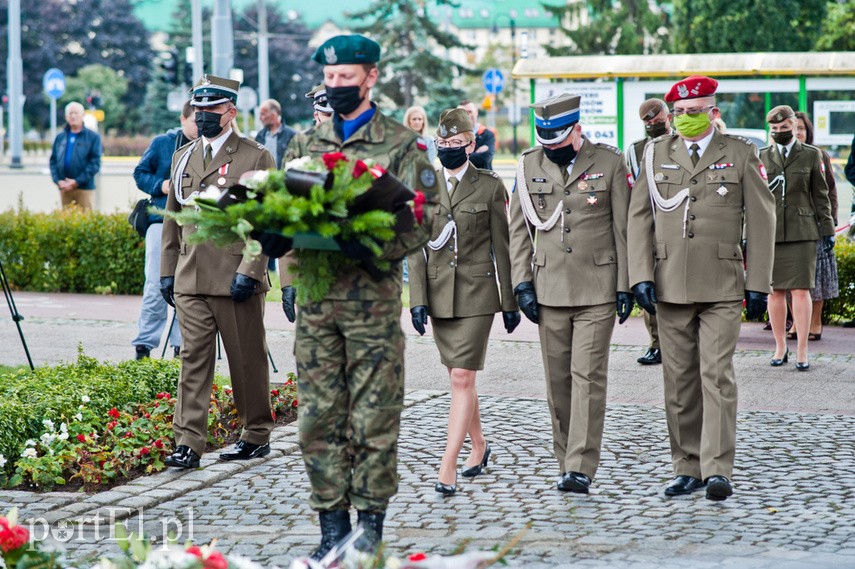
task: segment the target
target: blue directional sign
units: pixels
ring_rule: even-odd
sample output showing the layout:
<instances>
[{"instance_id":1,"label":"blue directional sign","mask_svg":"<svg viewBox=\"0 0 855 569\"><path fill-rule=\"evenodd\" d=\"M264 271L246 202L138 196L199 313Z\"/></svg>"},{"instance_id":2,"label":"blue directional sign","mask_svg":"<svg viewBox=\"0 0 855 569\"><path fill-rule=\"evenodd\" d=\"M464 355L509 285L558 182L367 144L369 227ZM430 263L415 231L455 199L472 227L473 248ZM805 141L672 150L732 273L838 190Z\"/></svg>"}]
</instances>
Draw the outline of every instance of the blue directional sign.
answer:
<instances>
[{"instance_id":1,"label":"blue directional sign","mask_svg":"<svg viewBox=\"0 0 855 569\"><path fill-rule=\"evenodd\" d=\"M505 78L499 69L495 68L489 68L484 73L482 77L482 82L485 89L489 94L495 95L499 93L503 90L505 82Z\"/></svg>"},{"instance_id":2,"label":"blue directional sign","mask_svg":"<svg viewBox=\"0 0 855 569\"><path fill-rule=\"evenodd\" d=\"M60 69L54 68L50 68L45 74L43 78L43 88L45 93L52 99L57 99L61 97L66 89L66 85L64 73Z\"/></svg>"}]
</instances>

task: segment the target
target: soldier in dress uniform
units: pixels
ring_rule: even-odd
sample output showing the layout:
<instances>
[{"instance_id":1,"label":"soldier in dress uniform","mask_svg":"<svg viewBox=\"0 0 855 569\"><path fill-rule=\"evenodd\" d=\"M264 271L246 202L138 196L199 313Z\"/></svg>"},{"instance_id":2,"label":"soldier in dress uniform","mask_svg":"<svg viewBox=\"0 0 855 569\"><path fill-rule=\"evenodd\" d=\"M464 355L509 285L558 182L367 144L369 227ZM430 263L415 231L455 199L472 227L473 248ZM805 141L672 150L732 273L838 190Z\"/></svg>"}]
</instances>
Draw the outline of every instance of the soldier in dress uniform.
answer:
<instances>
[{"instance_id":1,"label":"soldier in dress uniform","mask_svg":"<svg viewBox=\"0 0 855 569\"><path fill-rule=\"evenodd\" d=\"M644 156L644 148L648 142L663 135L671 133L671 116L667 104L663 100L656 98L644 100L639 109L639 115L645 127L646 136L632 143L626 153L626 162L633 182L637 179ZM661 364L661 354L658 331L655 316L643 310L643 318L651 340L651 345L645 354L636 361L643 365L652 365Z\"/></svg>"},{"instance_id":2,"label":"soldier in dress uniform","mask_svg":"<svg viewBox=\"0 0 855 569\"><path fill-rule=\"evenodd\" d=\"M319 513L322 538L312 557L320 559L351 530L349 507L355 507L365 537L356 546L369 552L379 546L388 501L397 491L397 445L404 390L404 337L400 326L402 281L400 260L429 241L426 230L417 223L412 229L399 232L394 241L384 244L381 259L392 262L392 270L384 274L372 269L373 252L356 242L339 242L343 255L360 261L360 265L343 265L324 300L303 305L297 315L295 354L299 378L298 393L300 401L299 427L301 448L312 488L309 505ZM430 216L438 178L427 158L425 141L403 125L382 114L369 95L378 78L379 44L361 35L341 35L325 41L312 58L323 66L327 98L334 111L332 120L318 124L304 136L293 138L285 161L309 155L319 160L324 153L343 152L350 160L371 158L409 187L425 195L424 216ZM408 206L395 215L414 216ZM299 263L299 252L290 255Z\"/></svg>"},{"instance_id":3,"label":"soldier in dress uniform","mask_svg":"<svg viewBox=\"0 0 855 569\"><path fill-rule=\"evenodd\" d=\"M316 125L331 119L334 110L329 105L325 85L321 83L305 94L305 97L312 100L313 110L313 117Z\"/></svg>"},{"instance_id":4,"label":"soldier in dress uniform","mask_svg":"<svg viewBox=\"0 0 855 569\"><path fill-rule=\"evenodd\" d=\"M745 139L719 133L710 121L720 113L715 105L716 80L695 75L674 84L664 99L672 104L676 134L659 137L646 147L644 161L631 198L628 229L629 271L636 302L653 315L658 312L658 327L661 340L666 412L675 478L664 491L667 496L689 494L706 486L706 498L722 501L732 494L731 482L735 445L737 392L732 359L740 329L743 297L747 299L747 315L750 320L763 315L771 281L771 265L774 237L774 200L767 185L765 171L752 144ZM743 267L743 226L747 243L747 274Z\"/></svg>"},{"instance_id":5,"label":"soldier in dress uniform","mask_svg":"<svg viewBox=\"0 0 855 569\"><path fill-rule=\"evenodd\" d=\"M442 167L437 170L440 183L445 182L448 190L439 193L440 201L427 225L432 239L425 248L408 256L410 271L410 300L413 325L422 336L430 314L435 339L442 362L448 369L451 383L451 401L449 413L447 442L435 490L441 494L452 495L456 490L457 458L468 433L473 449L462 475L471 478L481 473L491 453L482 431L477 394L475 390L476 371L483 369L487 345L495 313L502 311L506 332L511 333L521 321L512 289L505 187L495 172L476 168L468 160L476 145L473 124L465 110L457 108L442 112L437 130L437 150Z\"/></svg>"},{"instance_id":6,"label":"soldier in dress uniform","mask_svg":"<svg viewBox=\"0 0 855 569\"><path fill-rule=\"evenodd\" d=\"M776 351L769 364L775 367L782 366L788 359L785 324L787 310L786 297L788 290L792 296L792 311L797 340L796 370L808 371L808 338L812 307L810 293L816 282L816 242L822 237L826 252L833 250L835 229L821 151L816 147L799 142L795 137L796 118L793 109L785 104L771 109L766 118L774 144L760 150L760 157L766 168L770 181L769 185L776 202L776 230L773 272L773 291L769 301L769 316L776 342Z\"/></svg>"},{"instance_id":7,"label":"soldier in dress uniform","mask_svg":"<svg viewBox=\"0 0 855 569\"><path fill-rule=\"evenodd\" d=\"M210 243L188 244L184 238L195 230L192 226L179 226L173 219L165 218L163 225L161 268L161 292L168 303L176 308L183 341L180 354L182 361L174 423L176 450L165 461L166 465L184 468L197 468L207 440L207 424L215 362L216 335L219 330L228 360L236 406L244 427L235 450L219 455L223 460L244 460L269 455L269 435L273 427L270 402L268 365L263 315L265 293L269 288L266 256L262 255L253 260L245 260L242 255L243 243L238 241L226 248L219 248ZM262 144L236 134L229 125L236 115L235 103L240 82L206 74L192 90L199 138L177 150L173 158L171 183L166 209L172 211L194 206L194 198L212 188L223 190L237 183L243 172L276 167L272 155Z\"/></svg>"},{"instance_id":8,"label":"soldier in dress uniform","mask_svg":"<svg viewBox=\"0 0 855 569\"><path fill-rule=\"evenodd\" d=\"M614 325L616 304L621 324L629 317L633 304L627 280L626 227L631 180L619 149L590 141L580 132L580 96L564 93L533 104L537 139L542 145L525 151L519 161L516 184L510 207L510 246L514 289L521 311L539 327L553 435L553 447L561 475L557 489L586 494L598 468L605 412L609 345Z\"/></svg>"}]
</instances>

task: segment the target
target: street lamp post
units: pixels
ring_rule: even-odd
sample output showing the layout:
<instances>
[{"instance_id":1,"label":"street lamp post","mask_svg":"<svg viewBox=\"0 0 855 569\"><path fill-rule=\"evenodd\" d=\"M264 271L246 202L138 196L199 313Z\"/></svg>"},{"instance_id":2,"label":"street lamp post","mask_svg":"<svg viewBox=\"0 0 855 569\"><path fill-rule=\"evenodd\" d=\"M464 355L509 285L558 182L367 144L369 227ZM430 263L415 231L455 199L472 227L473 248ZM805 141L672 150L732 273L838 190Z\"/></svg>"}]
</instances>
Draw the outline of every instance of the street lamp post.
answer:
<instances>
[{"instance_id":1,"label":"street lamp post","mask_svg":"<svg viewBox=\"0 0 855 569\"><path fill-rule=\"evenodd\" d=\"M21 43L21 16L20 12L21 4L20 0L10 0L8 7L8 48L7 71L7 85L9 96L9 119L11 168L23 168L22 160L23 144L23 103Z\"/></svg>"},{"instance_id":2,"label":"street lamp post","mask_svg":"<svg viewBox=\"0 0 855 569\"><path fill-rule=\"evenodd\" d=\"M519 121L516 115L511 118L511 113L515 112L515 108L517 103L516 96L516 84L512 76L512 70L515 64L516 56L516 21L514 15L506 13L499 13L494 16L492 30L493 34L498 34L498 27L496 22L499 17L506 16L509 20L511 36L511 72L509 76L511 96L511 104L508 109L508 113L509 121L512 125L512 152L516 157L517 151L517 128Z\"/></svg>"}]
</instances>

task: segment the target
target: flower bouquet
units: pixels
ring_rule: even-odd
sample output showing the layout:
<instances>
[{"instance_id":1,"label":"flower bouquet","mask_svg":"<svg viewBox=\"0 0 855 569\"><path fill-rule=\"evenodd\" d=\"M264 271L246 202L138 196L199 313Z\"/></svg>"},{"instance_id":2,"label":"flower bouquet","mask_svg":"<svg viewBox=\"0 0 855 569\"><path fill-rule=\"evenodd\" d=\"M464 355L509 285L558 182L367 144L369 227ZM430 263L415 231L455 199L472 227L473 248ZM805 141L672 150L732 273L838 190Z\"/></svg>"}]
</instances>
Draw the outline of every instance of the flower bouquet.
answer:
<instances>
[{"instance_id":1,"label":"flower bouquet","mask_svg":"<svg viewBox=\"0 0 855 569\"><path fill-rule=\"evenodd\" d=\"M239 185L227 189L211 188L195 197L195 208L187 207L177 212L157 210L181 225L193 225L197 229L184 236L192 244L210 241L219 246L226 246L240 240L244 242L244 256L252 258L264 252L279 257L292 248L297 250L298 270L294 280L298 293L298 302L321 300L330 288L342 266L363 263L370 257L373 269L384 271L389 270L389 262L375 259L381 255L383 244L392 241L398 233L412 230L416 218L408 203L413 200L419 202L415 193L378 165L366 160L349 161L342 152L323 154L322 161L306 157L288 162L283 170L259 171Z\"/></svg>"}]
</instances>

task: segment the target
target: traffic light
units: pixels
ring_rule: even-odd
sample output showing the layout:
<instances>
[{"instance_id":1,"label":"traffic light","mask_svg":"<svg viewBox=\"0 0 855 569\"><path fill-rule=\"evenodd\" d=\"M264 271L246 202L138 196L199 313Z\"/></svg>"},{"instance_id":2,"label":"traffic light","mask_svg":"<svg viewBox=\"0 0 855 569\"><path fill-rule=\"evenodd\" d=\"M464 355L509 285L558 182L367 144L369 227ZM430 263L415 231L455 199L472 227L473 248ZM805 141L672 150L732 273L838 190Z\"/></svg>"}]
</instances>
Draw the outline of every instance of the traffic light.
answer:
<instances>
[{"instance_id":1,"label":"traffic light","mask_svg":"<svg viewBox=\"0 0 855 569\"><path fill-rule=\"evenodd\" d=\"M178 53L175 48L160 53L160 60L161 74L163 81L170 85L178 83L178 69L177 65L178 59Z\"/></svg>"},{"instance_id":2,"label":"traffic light","mask_svg":"<svg viewBox=\"0 0 855 569\"><path fill-rule=\"evenodd\" d=\"M97 109L103 106L102 98L99 91L93 91L88 94L86 98L89 109Z\"/></svg>"}]
</instances>

